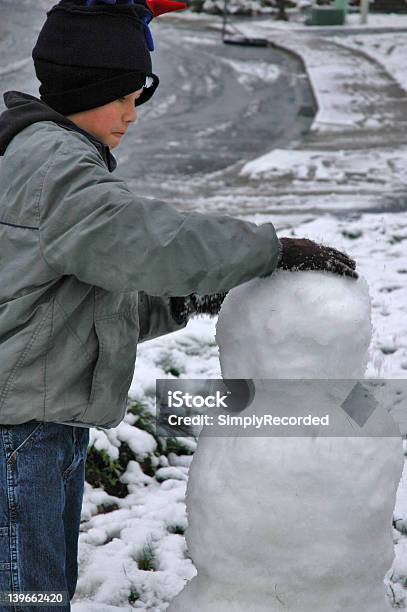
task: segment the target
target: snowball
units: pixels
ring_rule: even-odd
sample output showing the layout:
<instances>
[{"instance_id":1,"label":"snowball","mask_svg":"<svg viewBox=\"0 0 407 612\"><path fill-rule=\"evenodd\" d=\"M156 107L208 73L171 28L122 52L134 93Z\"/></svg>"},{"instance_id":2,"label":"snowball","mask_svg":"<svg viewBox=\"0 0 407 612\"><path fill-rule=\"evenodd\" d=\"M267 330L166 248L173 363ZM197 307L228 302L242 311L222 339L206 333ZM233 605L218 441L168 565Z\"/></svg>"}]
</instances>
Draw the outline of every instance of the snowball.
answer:
<instances>
[{"instance_id":1,"label":"snowball","mask_svg":"<svg viewBox=\"0 0 407 612\"><path fill-rule=\"evenodd\" d=\"M221 349L220 359L223 378L357 379L363 377L366 369L372 329L370 314L370 301L367 283L361 276L356 280L326 272L292 272L279 270L266 278L253 280L230 290L222 306L217 325L216 340Z\"/></svg>"}]
</instances>

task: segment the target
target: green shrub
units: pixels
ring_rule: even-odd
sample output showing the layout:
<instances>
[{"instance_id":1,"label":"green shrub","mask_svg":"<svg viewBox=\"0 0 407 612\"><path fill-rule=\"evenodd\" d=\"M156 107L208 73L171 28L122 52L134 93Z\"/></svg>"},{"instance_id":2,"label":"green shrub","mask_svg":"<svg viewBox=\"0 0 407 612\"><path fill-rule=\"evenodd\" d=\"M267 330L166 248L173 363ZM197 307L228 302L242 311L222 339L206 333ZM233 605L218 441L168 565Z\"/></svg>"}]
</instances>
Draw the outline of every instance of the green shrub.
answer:
<instances>
[{"instance_id":1,"label":"green shrub","mask_svg":"<svg viewBox=\"0 0 407 612\"><path fill-rule=\"evenodd\" d=\"M135 590L132 589L128 597L128 602L131 604L135 602L140 598L140 594Z\"/></svg>"},{"instance_id":2,"label":"green shrub","mask_svg":"<svg viewBox=\"0 0 407 612\"><path fill-rule=\"evenodd\" d=\"M155 562L154 551L150 543L144 546L143 551L141 555L137 557L137 562L139 570L150 571L155 571L156 569Z\"/></svg>"},{"instance_id":3,"label":"green shrub","mask_svg":"<svg viewBox=\"0 0 407 612\"><path fill-rule=\"evenodd\" d=\"M86 468L86 481L94 487L101 488L109 494L123 499L128 493L127 485L121 482L120 478L126 470L130 460L137 460L143 472L153 478L159 465L158 457L172 453L179 455L189 455L194 454L187 444L183 445L182 438L161 438L156 434L155 418L141 401L129 400L128 411L138 417L133 426L152 435L157 445L156 450L140 460L126 443L122 442L119 448L119 455L118 459L112 459L105 450L98 450L93 446L88 449ZM109 509L101 509L102 513Z\"/></svg>"},{"instance_id":4,"label":"green shrub","mask_svg":"<svg viewBox=\"0 0 407 612\"><path fill-rule=\"evenodd\" d=\"M103 450L96 450L93 446L88 449L85 478L88 483L97 488L103 488L109 494L121 498L125 497L128 493L127 486L119 480L121 476L125 471L118 460L114 460Z\"/></svg>"}]
</instances>

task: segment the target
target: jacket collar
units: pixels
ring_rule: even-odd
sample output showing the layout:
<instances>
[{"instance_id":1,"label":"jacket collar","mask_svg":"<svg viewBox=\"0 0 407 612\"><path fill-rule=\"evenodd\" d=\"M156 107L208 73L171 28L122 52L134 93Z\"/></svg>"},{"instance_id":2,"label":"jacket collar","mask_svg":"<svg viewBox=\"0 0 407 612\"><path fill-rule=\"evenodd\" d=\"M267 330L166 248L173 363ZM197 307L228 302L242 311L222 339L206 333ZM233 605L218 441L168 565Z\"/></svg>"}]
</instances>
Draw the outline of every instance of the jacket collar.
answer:
<instances>
[{"instance_id":1,"label":"jacket collar","mask_svg":"<svg viewBox=\"0 0 407 612\"><path fill-rule=\"evenodd\" d=\"M20 132L31 124L41 121L50 121L55 123L64 129L80 133L86 137L97 149L101 155L109 171L113 172L117 166L116 160L110 151L110 148L95 137L79 127L65 116L59 113L50 107L41 100L35 97L25 93L16 91L9 91L4 94L4 101L7 108L0 116L0 156L3 155L10 141Z\"/></svg>"},{"instance_id":2,"label":"jacket collar","mask_svg":"<svg viewBox=\"0 0 407 612\"><path fill-rule=\"evenodd\" d=\"M70 126L65 123L57 123L65 129L78 132L87 137L90 142L97 148L110 172L113 172L117 166L117 162L115 158L110 151L110 148L95 137L84 130L80 128L75 124L69 120L66 120L73 125Z\"/></svg>"}]
</instances>

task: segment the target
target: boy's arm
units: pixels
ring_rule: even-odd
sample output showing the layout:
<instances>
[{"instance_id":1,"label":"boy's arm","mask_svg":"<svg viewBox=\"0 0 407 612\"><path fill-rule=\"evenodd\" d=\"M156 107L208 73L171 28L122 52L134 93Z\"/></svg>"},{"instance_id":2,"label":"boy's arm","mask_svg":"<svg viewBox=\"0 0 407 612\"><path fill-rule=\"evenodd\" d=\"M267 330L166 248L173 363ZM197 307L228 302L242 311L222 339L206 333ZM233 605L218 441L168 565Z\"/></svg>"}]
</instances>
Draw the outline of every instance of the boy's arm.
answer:
<instances>
[{"instance_id":1,"label":"boy's arm","mask_svg":"<svg viewBox=\"0 0 407 612\"><path fill-rule=\"evenodd\" d=\"M259 226L230 217L180 212L166 203L136 196L130 191L124 180L115 177L108 172L96 149L73 134L55 154L44 179L38 205L40 216L40 238L43 256L51 268L59 275L75 275L79 280L112 291L138 290L154 296L187 296L194 292L202 295L223 292L255 277L269 274L275 269L282 247L270 222Z\"/></svg>"},{"instance_id":2,"label":"boy's arm","mask_svg":"<svg viewBox=\"0 0 407 612\"><path fill-rule=\"evenodd\" d=\"M138 313L140 330L138 342L143 342L176 331L185 327L188 321L188 317L177 317L173 311L172 304L173 298L169 297L151 296L142 291L138 292Z\"/></svg>"},{"instance_id":3,"label":"boy's arm","mask_svg":"<svg viewBox=\"0 0 407 612\"><path fill-rule=\"evenodd\" d=\"M138 292L138 312L140 329L139 342L143 342L176 331L185 327L190 317L199 314L208 314L213 315L218 314L222 303L227 293L216 294L205 296L199 296L195 294L185 297L168 297L150 296L143 292Z\"/></svg>"}]
</instances>

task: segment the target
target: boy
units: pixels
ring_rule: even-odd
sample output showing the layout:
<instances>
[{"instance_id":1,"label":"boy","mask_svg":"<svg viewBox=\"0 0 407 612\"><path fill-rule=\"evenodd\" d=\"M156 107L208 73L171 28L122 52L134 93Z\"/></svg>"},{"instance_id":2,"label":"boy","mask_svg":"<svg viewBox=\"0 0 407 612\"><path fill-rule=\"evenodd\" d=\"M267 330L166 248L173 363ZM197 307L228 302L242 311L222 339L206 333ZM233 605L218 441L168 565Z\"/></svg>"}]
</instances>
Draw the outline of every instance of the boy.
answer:
<instances>
[{"instance_id":1,"label":"boy","mask_svg":"<svg viewBox=\"0 0 407 612\"><path fill-rule=\"evenodd\" d=\"M50 11L32 54L42 99L15 91L4 94L7 109L0 118L0 155L4 155L0 171L1 215L0 366L0 591L18 593L28 591L62 591L68 596L61 608L69 611L77 580L77 548L89 427L115 427L123 420L136 357L137 343L184 327L193 312L216 312L226 291L254 277L269 275L278 266L284 269L324 269L356 278L355 263L342 253L306 240L278 239L271 223L260 226L228 217L181 213L164 203L134 195L123 181L111 175L117 165L111 151L118 146L130 124L136 120L136 107L146 102L158 87L158 77L152 73L149 50L153 46L148 26L153 14L142 0L63 0ZM22 608L25 612L46 609L35 605ZM164 10L154 2L154 14Z\"/></svg>"}]
</instances>

